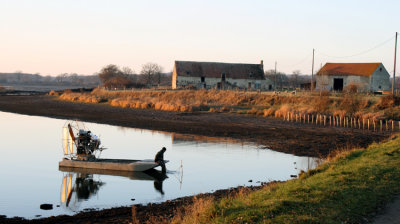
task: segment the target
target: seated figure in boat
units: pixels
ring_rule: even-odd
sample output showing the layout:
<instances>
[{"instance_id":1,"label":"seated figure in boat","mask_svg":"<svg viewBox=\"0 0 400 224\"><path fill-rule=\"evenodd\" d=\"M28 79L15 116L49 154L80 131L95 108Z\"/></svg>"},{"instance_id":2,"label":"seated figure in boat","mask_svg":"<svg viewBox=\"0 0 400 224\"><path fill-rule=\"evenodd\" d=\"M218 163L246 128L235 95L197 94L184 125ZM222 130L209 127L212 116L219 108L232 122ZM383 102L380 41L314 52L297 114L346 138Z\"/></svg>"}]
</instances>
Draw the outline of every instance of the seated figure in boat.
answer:
<instances>
[{"instance_id":1,"label":"seated figure in boat","mask_svg":"<svg viewBox=\"0 0 400 224\"><path fill-rule=\"evenodd\" d=\"M159 164L162 168L162 172L165 173L166 173L166 170L164 158L164 154L166 150L166 148L164 147L156 154L155 159L154 161Z\"/></svg>"}]
</instances>

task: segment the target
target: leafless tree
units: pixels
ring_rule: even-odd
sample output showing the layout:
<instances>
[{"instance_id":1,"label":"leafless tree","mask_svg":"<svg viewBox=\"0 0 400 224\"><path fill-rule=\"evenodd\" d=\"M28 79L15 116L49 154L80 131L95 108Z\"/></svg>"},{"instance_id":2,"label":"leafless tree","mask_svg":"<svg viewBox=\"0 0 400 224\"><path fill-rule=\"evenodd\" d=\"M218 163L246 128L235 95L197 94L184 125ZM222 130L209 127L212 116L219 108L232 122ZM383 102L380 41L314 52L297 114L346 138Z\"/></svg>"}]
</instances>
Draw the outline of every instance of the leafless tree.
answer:
<instances>
[{"instance_id":1,"label":"leafless tree","mask_svg":"<svg viewBox=\"0 0 400 224\"><path fill-rule=\"evenodd\" d=\"M295 89L295 88L299 87L299 75L301 75L301 71L300 70L296 70L294 71L293 71L291 76L289 80L291 85L291 87Z\"/></svg>"},{"instance_id":2,"label":"leafless tree","mask_svg":"<svg viewBox=\"0 0 400 224\"><path fill-rule=\"evenodd\" d=\"M131 85L131 82L125 74L120 70L118 66L111 64L107 66L106 66L102 69L98 75L102 82L105 87L110 88L122 88L127 87Z\"/></svg>"},{"instance_id":3,"label":"leafless tree","mask_svg":"<svg viewBox=\"0 0 400 224\"><path fill-rule=\"evenodd\" d=\"M154 82L157 82L157 84L160 84L161 80L162 67L159 65L155 63L147 63L142 66L141 75L142 78L144 82L147 86L150 86L154 84Z\"/></svg>"}]
</instances>

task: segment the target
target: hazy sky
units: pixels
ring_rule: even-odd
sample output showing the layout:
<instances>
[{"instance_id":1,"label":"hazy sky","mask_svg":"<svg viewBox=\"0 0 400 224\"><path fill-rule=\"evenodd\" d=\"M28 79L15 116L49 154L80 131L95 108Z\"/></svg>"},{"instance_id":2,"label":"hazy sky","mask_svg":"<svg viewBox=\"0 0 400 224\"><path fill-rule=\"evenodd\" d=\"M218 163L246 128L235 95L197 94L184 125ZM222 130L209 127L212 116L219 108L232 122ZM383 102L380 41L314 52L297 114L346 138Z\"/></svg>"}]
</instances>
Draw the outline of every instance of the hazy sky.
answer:
<instances>
[{"instance_id":1,"label":"hazy sky","mask_svg":"<svg viewBox=\"0 0 400 224\"><path fill-rule=\"evenodd\" d=\"M142 63L153 62L160 64L166 72L171 71L175 60L212 61L224 62L257 63L264 59L264 70L273 69L276 60L280 71L290 73L294 70L299 70L304 74L311 74L312 49L316 48L315 65L316 71L324 62L383 62L387 70L392 74L394 57L394 40L395 32L400 30L400 1L396 0L291 0L251 0L200 0L196 1L160 0L24 0L0 0L0 72L13 72L19 70L30 73L38 72L44 75L54 75L73 72L84 74L92 74L108 64L116 64L120 66L128 66L140 73Z\"/></svg>"}]
</instances>

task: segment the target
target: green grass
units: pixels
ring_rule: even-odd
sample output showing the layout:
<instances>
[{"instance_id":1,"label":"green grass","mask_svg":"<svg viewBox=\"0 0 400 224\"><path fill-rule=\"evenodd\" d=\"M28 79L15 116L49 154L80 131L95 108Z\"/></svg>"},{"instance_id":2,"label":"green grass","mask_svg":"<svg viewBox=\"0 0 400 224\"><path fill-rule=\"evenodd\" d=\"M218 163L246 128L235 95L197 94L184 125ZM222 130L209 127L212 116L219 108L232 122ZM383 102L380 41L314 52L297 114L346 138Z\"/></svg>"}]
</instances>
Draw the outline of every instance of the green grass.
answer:
<instances>
[{"instance_id":1,"label":"green grass","mask_svg":"<svg viewBox=\"0 0 400 224\"><path fill-rule=\"evenodd\" d=\"M204 223L364 223L366 218L370 218L376 210L387 202L396 194L400 194L400 135L395 135L393 140L379 144L373 144L366 150L358 149L347 152L327 161L316 169L301 174L299 179L291 180L284 183L268 186L258 191L249 193L241 193L237 195L224 198L219 201L215 201L207 208L203 208L201 214L194 214L190 211L179 222L191 223L193 216L202 217L195 222Z\"/></svg>"}]
</instances>

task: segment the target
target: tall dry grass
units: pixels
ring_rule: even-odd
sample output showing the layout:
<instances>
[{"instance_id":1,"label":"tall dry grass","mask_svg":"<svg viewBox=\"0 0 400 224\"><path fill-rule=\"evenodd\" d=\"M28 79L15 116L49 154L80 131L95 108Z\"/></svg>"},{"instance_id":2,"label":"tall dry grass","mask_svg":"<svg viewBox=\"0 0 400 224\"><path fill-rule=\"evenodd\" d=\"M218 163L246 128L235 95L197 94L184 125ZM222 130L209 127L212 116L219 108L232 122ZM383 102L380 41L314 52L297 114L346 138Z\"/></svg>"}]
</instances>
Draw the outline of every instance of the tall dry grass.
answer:
<instances>
[{"instance_id":1,"label":"tall dry grass","mask_svg":"<svg viewBox=\"0 0 400 224\"><path fill-rule=\"evenodd\" d=\"M341 95L332 95L328 92L314 93L302 93L295 95L275 95L271 93L266 93L250 92L227 90L222 91L214 90L185 90L173 91L151 90L129 91L108 91L100 88L96 88L90 93L81 93L65 92L59 97L62 100L74 101L88 103L101 103L106 102L113 106L128 108L188 112L197 111L224 112L248 114L270 117L283 117L288 113L307 114L314 115L319 114L339 116L351 116L359 118L390 119L398 120L400 117L400 98L389 96L377 97L352 93L348 92Z\"/></svg>"},{"instance_id":2,"label":"tall dry grass","mask_svg":"<svg viewBox=\"0 0 400 224\"><path fill-rule=\"evenodd\" d=\"M214 206L214 201L213 197L199 198L195 197L193 202L194 203L190 205L185 207L180 208L176 211L175 215L170 222L172 224L186 224L201 223L203 219L204 220L207 220L208 218L213 216Z\"/></svg>"}]
</instances>

